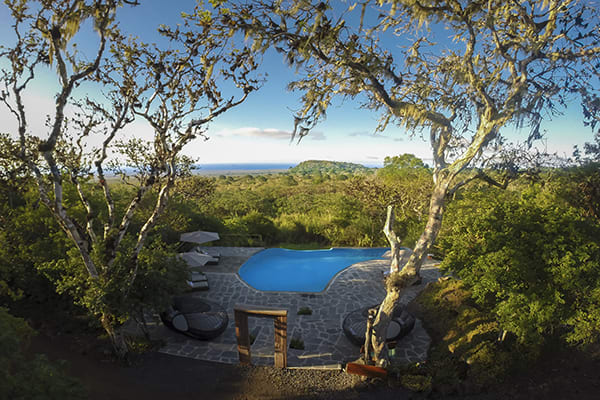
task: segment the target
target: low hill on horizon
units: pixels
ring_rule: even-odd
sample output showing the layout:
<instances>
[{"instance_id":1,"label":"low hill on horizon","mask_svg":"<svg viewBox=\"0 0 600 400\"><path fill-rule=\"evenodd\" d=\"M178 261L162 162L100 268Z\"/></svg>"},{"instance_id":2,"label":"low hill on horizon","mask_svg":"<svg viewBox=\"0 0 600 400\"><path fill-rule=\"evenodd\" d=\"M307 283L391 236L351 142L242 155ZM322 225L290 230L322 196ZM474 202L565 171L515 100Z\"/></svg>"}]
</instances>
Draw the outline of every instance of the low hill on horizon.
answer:
<instances>
[{"instance_id":1,"label":"low hill on horizon","mask_svg":"<svg viewBox=\"0 0 600 400\"><path fill-rule=\"evenodd\" d=\"M346 162L335 161L317 160L309 160L298 163L298 165L289 169L289 172L294 173L314 173L318 172L323 173L366 173L374 169L373 168L369 168L361 164Z\"/></svg>"}]
</instances>

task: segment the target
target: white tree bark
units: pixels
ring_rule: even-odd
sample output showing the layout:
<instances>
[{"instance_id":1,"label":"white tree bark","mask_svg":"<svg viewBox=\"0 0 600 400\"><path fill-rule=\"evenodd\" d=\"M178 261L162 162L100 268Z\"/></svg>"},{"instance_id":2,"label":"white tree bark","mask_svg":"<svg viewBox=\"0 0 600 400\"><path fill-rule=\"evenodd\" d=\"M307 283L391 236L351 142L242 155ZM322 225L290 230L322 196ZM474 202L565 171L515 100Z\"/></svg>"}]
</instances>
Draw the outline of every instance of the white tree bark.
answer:
<instances>
[{"instance_id":1,"label":"white tree bark","mask_svg":"<svg viewBox=\"0 0 600 400\"><path fill-rule=\"evenodd\" d=\"M387 238L390 244L391 250L390 249L391 256L390 273L394 273L399 272L400 264L400 248L401 240L398 238L393 229L393 225L395 220L394 211L394 206L388 204L386 221L384 226L383 231Z\"/></svg>"}]
</instances>

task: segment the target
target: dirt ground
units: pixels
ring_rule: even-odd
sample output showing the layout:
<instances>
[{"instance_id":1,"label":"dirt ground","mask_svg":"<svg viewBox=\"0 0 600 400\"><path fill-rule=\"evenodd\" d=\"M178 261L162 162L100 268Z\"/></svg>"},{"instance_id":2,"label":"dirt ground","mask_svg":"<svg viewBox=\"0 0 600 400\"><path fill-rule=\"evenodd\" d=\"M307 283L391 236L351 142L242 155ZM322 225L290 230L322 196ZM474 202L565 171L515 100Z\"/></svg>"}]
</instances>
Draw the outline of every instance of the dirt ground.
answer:
<instances>
[{"instance_id":1,"label":"dirt ground","mask_svg":"<svg viewBox=\"0 0 600 400\"><path fill-rule=\"evenodd\" d=\"M128 367L112 361L108 347L100 346L86 343L87 338L68 335L48 336L38 335L32 342L32 351L46 354L52 360L62 359L67 361L67 370L69 374L79 379L87 389L89 399L147 399L282 399L398 399L407 398L411 393L401 388L391 388L384 384L362 381L359 377L336 371L298 370L284 370L271 367L247 367L206 362L153 352L136 357Z\"/></svg>"},{"instance_id":2,"label":"dirt ground","mask_svg":"<svg viewBox=\"0 0 600 400\"><path fill-rule=\"evenodd\" d=\"M136 357L130 366L119 365L111 359L109 348L97 342L93 336L63 335L51 336L38 335L32 343L32 351L46 354L51 360L62 359L67 361L68 372L80 380L87 389L89 399L162 399L364 399L468 398L485 400L500 399L600 399L600 359L571 352L551 355L540 362L539 367L477 395L465 396L458 394L446 397L439 393L417 394L383 381L365 381L356 376L336 371L296 370L283 370L270 367L246 367L205 362L153 352Z\"/></svg>"},{"instance_id":3,"label":"dirt ground","mask_svg":"<svg viewBox=\"0 0 600 400\"><path fill-rule=\"evenodd\" d=\"M535 367L489 389L487 393L465 396L456 393L450 396L439 393L412 393L394 383L380 381L366 381L356 376L337 371L299 370L284 370L271 367L247 367L206 362L154 352L149 352L134 358L128 367L114 361L108 343L98 339L98 331L83 328L87 324L79 322L71 326L67 322L72 319L72 315L58 323L36 308L38 323L29 320L38 332L43 332L34 337L30 348L30 352L46 354L50 360L66 360L67 373L79 379L87 390L89 399L128 399L156 400L173 399L249 399L384 399L463 398L481 400L512 399L516 400L535 399L600 400L600 344L586 354L575 350L549 352Z\"/></svg>"}]
</instances>

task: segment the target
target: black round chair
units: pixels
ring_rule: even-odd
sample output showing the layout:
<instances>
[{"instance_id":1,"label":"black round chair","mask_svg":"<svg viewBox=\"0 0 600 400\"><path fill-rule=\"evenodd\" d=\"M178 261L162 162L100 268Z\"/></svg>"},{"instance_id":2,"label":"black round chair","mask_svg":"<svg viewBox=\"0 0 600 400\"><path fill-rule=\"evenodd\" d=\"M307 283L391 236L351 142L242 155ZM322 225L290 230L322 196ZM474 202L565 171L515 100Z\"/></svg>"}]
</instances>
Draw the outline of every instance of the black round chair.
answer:
<instances>
[{"instance_id":1,"label":"black round chair","mask_svg":"<svg viewBox=\"0 0 600 400\"><path fill-rule=\"evenodd\" d=\"M161 320L167 327L191 337L202 340L209 340L218 337L227 327L229 320L228 316L224 308L217 304L206 300L187 296L174 298L173 305L167 310L160 314Z\"/></svg>"},{"instance_id":2,"label":"black round chair","mask_svg":"<svg viewBox=\"0 0 600 400\"><path fill-rule=\"evenodd\" d=\"M344 332L348 339L355 345L360 346L364 344L368 317L370 309L379 307L379 305L375 305L366 307L350 312L344 319L342 326ZM399 308L393 316L388 327L386 342L390 342L397 341L408 334L414 328L415 318L403 308Z\"/></svg>"}]
</instances>

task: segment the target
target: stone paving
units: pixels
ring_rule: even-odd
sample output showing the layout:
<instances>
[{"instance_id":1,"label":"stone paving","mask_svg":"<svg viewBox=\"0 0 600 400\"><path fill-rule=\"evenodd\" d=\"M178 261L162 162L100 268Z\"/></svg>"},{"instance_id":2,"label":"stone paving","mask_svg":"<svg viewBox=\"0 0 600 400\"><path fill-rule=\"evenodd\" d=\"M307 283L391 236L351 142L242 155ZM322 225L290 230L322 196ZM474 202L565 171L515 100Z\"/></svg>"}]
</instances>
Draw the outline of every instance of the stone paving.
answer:
<instances>
[{"instance_id":1,"label":"stone paving","mask_svg":"<svg viewBox=\"0 0 600 400\"><path fill-rule=\"evenodd\" d=\"M342 332L342 321L348 312L382 302L385 295L383 284L383 273L389 269L389 259L367 261L355 264L338 273L323 292L315 293L281 292L267 292L256 290L245 283L232 269L231 260L235 260L238 266L260 248L220 248L225 272L219 272L218 264L204 271L209 278L210 290L203 292L192 292L190 296L207 299L220 304L228 311L229 323L224 333L212 341L199 341L177 333L159 324L154 332L168 343L160 351L164 353L204 360L233 364L238 363L237 345L233 309L236 304L274 307L288 310L288 367L322 367L339 368L341 364L359 358L359 348L351 343ZM249 332L256 339L251 347L252 363L258 365L273 365L274 331L272 319L249 317ZM431 340L418 319L414 329L397 344L394 357L397 362L419 362L425 360ZM436 280L440 274L433 261L428 260L422 268L423 282L406 290L401 300L402 304L408 304L428 282ZM301 339L304 344L304 351L289 348L292 339ZM312 315L297 315L298 310L306 306L312 310Z\"/></svg>"}]
</instances>

